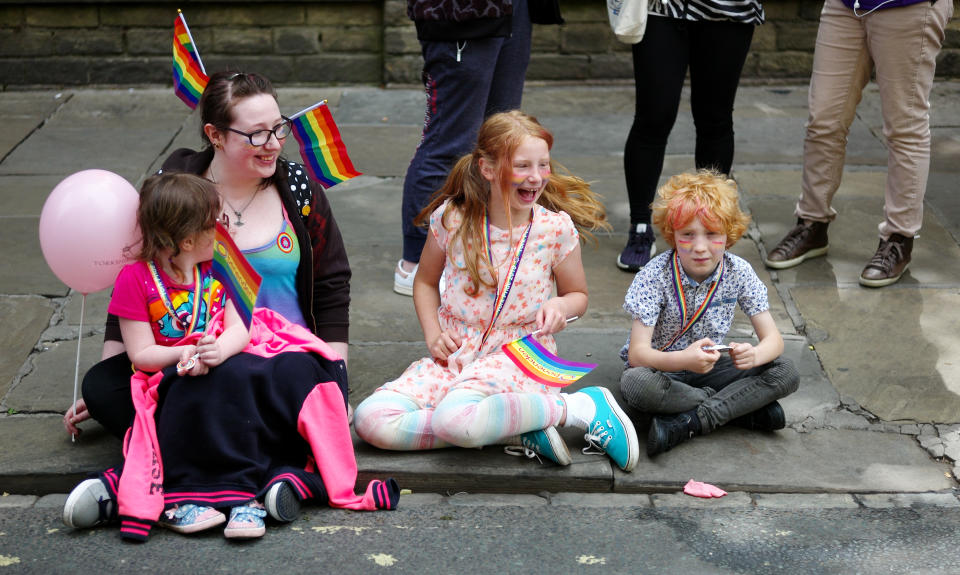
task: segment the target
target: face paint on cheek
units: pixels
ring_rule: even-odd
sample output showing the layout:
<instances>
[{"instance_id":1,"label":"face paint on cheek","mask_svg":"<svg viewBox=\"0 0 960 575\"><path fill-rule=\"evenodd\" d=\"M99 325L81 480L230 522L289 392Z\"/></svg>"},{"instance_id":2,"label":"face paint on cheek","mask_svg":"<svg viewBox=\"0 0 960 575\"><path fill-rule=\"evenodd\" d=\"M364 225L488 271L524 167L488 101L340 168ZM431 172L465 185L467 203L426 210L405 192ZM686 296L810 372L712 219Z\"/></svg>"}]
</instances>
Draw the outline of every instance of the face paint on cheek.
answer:
<instances>
[{"instance_id":1,"label":"face paint on cheek","mask_svg":"<svg viewBox=\"0 0 960 575\"><path fill-rule=\"evenodd\" d=\"M725 246L725 244L726 242L722 240L716 240L711 243L715 246Z\"/></svg>"},{"instance_id":2,"label":"face paint on cheek","mask_svg":"<svg viewBox=\"0 0 960 575\"><path fill-rule=\"evenodd\" d=\"M518 174L512 174L511 179L511 184L513 187L517 187L521 186L526 179L526 177L522 175Z\"/></svg>"},{"instance_id":3,"label":"face paint on cheek","mask_svg":"<svg viewBox=\"0 0 960 575\"><path fill-rule=\"evenodd\" d=\"M689 240L676 240L676 250L686 253L691 251L692 247L692 242Z\"/></svg>"}]
</instances>

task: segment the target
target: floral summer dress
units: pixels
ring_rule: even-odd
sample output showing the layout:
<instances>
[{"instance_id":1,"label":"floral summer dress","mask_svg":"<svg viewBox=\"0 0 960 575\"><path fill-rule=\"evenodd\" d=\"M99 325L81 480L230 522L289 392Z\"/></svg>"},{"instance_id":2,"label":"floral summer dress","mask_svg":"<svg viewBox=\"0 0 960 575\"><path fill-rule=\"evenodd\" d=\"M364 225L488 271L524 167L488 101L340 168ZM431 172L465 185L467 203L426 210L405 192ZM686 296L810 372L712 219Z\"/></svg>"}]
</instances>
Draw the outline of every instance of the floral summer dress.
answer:
<instances>
[{"instance_id":1,"label":"floral summer dress","mask_svg":"<svg viewBox=\"0 0 960 575\"><path fill-rule=\"evenodd\" d=\"M515 281L499 318L480 349L481 338L492 316L496 295L494 289L484 286L477 297L469 297L463 290L470 282L464 263L464 252L460 241L450 242L451 233L441 222L446 203L431 214L430 230L446 257L444 271L446 282L439 310L439 321L442 328L457 332L461 336L462 346L452 357L465 366L460 372L437 363L431 356L415 362L397 379L379 388L399 392L412 398L423 408L435 408L451 389L475 389L492 394L509 392L528 393L558 393L559 389L534 382L522 373L501 351L501 346L536 330L536 312L553 292L553 271L579 243L578 233L568 214L552 212L539 205L535 206L532 226ZM490 226L490 242L501 288L511 266L513 248L523 235L526 224L513 228L512 239L509 231ZM454 210L446 220L451 231L459 228L462 216ZM557 353L553 336L537 336L538 341L551 352Z\"/></svg>"}]
</instances>

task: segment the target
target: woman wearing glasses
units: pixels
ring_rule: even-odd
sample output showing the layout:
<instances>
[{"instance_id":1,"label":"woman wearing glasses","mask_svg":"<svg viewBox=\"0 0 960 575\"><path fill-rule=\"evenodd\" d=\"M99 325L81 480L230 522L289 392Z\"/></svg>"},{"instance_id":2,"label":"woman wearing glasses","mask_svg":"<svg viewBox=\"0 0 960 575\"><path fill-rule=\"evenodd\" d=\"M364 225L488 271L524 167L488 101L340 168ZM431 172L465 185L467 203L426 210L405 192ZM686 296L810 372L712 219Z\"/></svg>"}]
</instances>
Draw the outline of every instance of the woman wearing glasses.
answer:
<instances>
[{"instance_id":1,"label":"woman wearing glasses","mask_svg":"<svg viewBox=\"0 0 960 575\"><path fill-rule=\"evenodd\" d=\"M219 72L212 75L200 101L203 150L178 149L164 161L161 171L185 172L200 175L215 183L222 198L220 219L248 260L263 278L256 305L276 311L293 323L305 327L330 345L346 361L347 351L351 272L342 238L322 186L308 178L303 166L280 158L283 142L291 130L288 120L280 114L275 92L269 80L257 74ZM77 417L68 412L64 419L67 429L76 434L75 422L92 416L118 437L123 437L135 413L130 396L130 362L123 350L116 318L110 317L105 331L104 359L84 376L82 402L78 402ZM277 519L292 520L298 504L284 509L283 501L292 499L289 484L278 482L268 495L267 508ZM78 507L71 517L63 516L70 526L91 526L106 517L83 518ZM346 398L345 363L333 362L329 367ZM103 495L99 482L88 487L94 500ZM211 404L211 413L219 408Z\"/></svg>"}]
</instances>

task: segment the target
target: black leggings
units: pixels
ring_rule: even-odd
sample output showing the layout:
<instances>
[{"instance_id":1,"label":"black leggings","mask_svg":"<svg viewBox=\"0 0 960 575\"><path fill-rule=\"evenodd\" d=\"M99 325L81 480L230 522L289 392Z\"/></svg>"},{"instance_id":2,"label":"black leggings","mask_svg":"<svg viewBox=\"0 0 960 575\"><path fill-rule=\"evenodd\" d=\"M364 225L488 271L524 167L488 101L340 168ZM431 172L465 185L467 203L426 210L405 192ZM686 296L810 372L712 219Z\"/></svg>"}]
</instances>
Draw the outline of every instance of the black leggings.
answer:
<instances>
[{"instance_id":1,"label":"black leggings","mask_svg":"<svg viewBox=\"0 0 960 575\"><path fill-rule=\"evenodd\" d=\"M631 215L631 224L650 223L650 204L653 200L662 170L667 140L677 117L684 80L689 66L691 82L691 108L696 130L695 162L697 169L712 168L729 175L734 155L733 106L741 72L752 40L755 25L724 21L684 21L674 18L649 16L643 40L632 47L636 95L635 117L625 146L624 165Z\"/></svg>"}]
</instances>

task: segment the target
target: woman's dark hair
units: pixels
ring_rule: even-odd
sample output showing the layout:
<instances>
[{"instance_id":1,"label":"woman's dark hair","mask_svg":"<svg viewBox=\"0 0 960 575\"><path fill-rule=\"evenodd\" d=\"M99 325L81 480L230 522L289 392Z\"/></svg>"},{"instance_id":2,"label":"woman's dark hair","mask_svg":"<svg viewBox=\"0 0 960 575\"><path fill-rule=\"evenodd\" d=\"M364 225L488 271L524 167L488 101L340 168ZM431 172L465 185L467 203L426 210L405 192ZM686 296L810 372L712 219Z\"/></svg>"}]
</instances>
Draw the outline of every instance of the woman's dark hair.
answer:
<instances>
[{"instance_id":1,"label":"woman's dark hair","mask_svg":"<svg viewBox=\"0 0 960 575\"><path fill-rule=\"evenodd\" d=\"M171 256L179 255L181 242L199 233L215 226L220 210L220 199L215 184L195 174L166 172L148 178L141 187L137 219L142 237L140 253L137 258L141 261L154 261L165 250L171 250Z\"/></svg>"},{"instance_id":2,"label":"woman's dark hair","mask_svg":"<svg viewBox=\"0 0 960 575\"><path fill-rule=\"evenodd\" d=\"M246 98L266 93L277 100L277 94L270 80L260 74L229 71L221 71L211 75L198 104L201 112L201 137L205 148L211 148L212 144L203 128L208 123L219 129L228 127L234 122L233 110L237 102ZM272 177L263 179L261 189L273 184L279 187L281 178L286 178L285 162L279 162L277 170Z\"/></svg>"}]
</instances>

